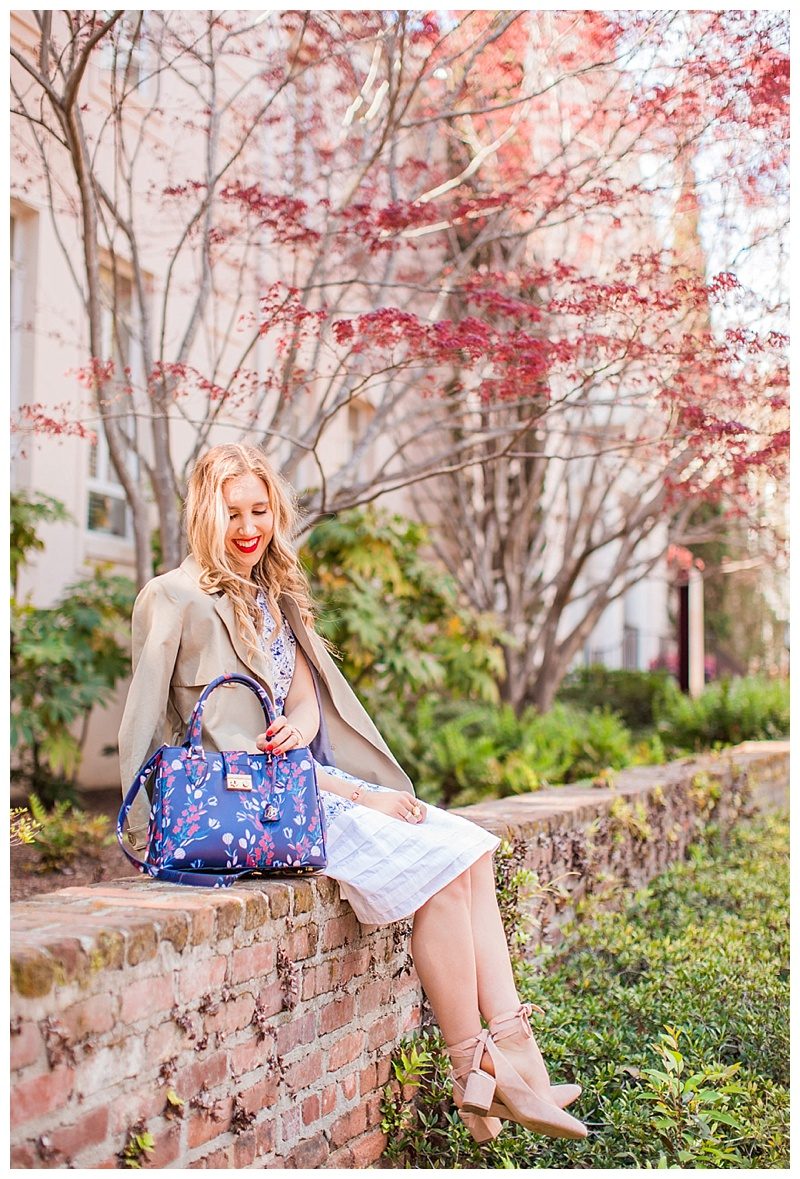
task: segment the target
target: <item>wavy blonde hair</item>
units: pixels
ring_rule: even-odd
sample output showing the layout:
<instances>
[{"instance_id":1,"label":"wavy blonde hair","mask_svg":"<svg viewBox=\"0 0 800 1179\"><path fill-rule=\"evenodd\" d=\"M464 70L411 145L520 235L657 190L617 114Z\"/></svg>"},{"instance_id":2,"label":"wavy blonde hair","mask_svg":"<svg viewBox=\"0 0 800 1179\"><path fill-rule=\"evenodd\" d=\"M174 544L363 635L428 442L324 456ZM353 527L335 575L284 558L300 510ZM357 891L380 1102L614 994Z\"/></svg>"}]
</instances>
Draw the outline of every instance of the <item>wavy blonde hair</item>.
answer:
<instances>
[{"instance_id":1,"label":"wavy blonde hair","mask_svg":"<svg viewBox=\"0 0 800 1179\"><path fill-rule=\"evenodd\" d=\"M262 590L274 619L280 619L278 600L284 594L295 602L306 625L313 629L315 612L308 582L291 543L298 517L294 492L269 463L260 448L243 444L223 444L212 447L197 461L189 479L185 508L187 537L190 549L202 569L200 584L207 593L224 592L232 602L240 635L251 649L260 650L258 634L263 621L252 590L253 582ZM229 524L229 513L222 489L228 480L250 473L264 481L274 519L272 539L248 579L236 570L225 547L225 537Z\"/></svg>"}]
</instances>

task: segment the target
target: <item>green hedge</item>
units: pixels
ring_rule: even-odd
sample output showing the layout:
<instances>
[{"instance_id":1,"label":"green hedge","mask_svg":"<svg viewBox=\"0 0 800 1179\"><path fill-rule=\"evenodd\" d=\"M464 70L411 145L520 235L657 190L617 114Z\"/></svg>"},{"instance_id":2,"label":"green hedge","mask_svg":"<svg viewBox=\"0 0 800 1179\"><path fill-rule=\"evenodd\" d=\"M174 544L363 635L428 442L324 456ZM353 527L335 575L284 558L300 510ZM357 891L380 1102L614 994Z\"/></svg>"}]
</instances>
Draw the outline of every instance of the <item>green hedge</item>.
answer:
<instances>
[{"instance_id":1,"label":"green hedge","mask_svg":"<svg viewBox=\"0 0 800 1179\"><path fill-rule=\"evenodd\" d=\"M658 730L668 749L701 750L748 740L766 740L783 738L789 735L789 681L752 676L722 680L708 685L699 697L692 698L681 693L675 681L670 681L664 693L656 702L655 715Z\"/></svg>"},{"instance_id":2,"label":"green hedge","mask_svg":"<svg viewBox=\"0 0 800 1179\"><path fill-rule=\"evenodd\" d=\"M738 826L724 849L713 840L635 895L625 912L585 916L540 974L523 967L521 994L546 1008L546 1016L536 1016L536 1032L554 1081L579 1080L585 1091L572 1110L590 1126L590 1136L583 1142L555 1141L508 1125L494 1144L481 1148L473 1143L451 1106L439 1039L429 1033L403 1045L395 1060L395 1078L417 1088L414 1103L386 1090L383 1121L390 1138L385 1158L389 1166L452 1168L788 1168L788 818L771 817Z\"/></svg>"},{"instance_id":3,"label":"green hedge","mask_svg":"<svg viewBox=\"0 0 800 1179\"><path fill-rule=\"evenodd\" d=\"M641 671L610 668L597 664L575 669L569 673L558 690L557 699L565 703L587 710L595 708L605 709L617 713L629 728L638 729L654 725L657 702L667 689L667 682L675 683L667 671Z\"/></svg>"}]
</instances>

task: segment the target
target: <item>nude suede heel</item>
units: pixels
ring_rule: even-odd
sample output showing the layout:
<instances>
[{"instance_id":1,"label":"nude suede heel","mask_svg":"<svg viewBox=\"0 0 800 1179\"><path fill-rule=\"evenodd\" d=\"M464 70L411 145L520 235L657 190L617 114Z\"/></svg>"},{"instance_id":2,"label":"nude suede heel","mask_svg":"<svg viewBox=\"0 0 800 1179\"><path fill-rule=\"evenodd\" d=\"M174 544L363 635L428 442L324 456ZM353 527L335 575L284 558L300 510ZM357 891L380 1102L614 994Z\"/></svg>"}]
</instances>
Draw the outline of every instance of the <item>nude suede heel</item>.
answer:
<instances>
[{"instance_id":1,"label":"nude suede heel","mask_svg":"<svg viewBox=\"0 0 800 1179\"><path fill-rule=\"evenodd\" d=\"M475 1141L481 1144L495 1139L502 1129L502 1122L496 1117L486 1117L475 1111L478 1107L486 1111L491 1104L495 1086L495 1079L480 1068L488 1035L485 1030L478 1035L446 1048L452 1064L453 1096L461 1118Z\"/></svg>"},{"instance_id":2,"label":"nude suede heel","mask_svg":"<svg viewBox=\"0 0 800 1179\"><path fill-rule=\"evenodd\" d=\"M578 1086L550 1086L547 1070L529 1025L528 1015L533 1005L524 1004L515 1010L496 1017L490 1021L485 1044L495 1071L496 1087L495 1102L482 1108L474 1107L481 1114L492 1113L515 1121L529 1129L555 1137L578 1139L586 1137L588 1132L582 1123L563 1111L559 1098L569 1105ZM500 1044L511 1037L517 1044L530 1042L537 1076L533 1087L524 1080L512 1063L503 1053Z\"/></svg>"},{"instance_id":3,"label":"nude suede heel","mask_svg":"<svg viewBox=\"0 0 800 1179\"><path fill-rule=\"evenodd\" d=\"M551 1085L546 1066L532 1031L529 1019L530 1011L534 1009L544 1014L543 1008L534 1003L524 1003L516 1010L494 1018L489 1022L489 1031L496 1043L513 1037L514 1044L527 1046L537 1073L534 1089L544 1096L545 1086L549 1087L549 1099L554 1101L560 1108L564 1108L576 1100L582 1092L581 1085L565 1084Z\"/></svg>"}]
</instances>

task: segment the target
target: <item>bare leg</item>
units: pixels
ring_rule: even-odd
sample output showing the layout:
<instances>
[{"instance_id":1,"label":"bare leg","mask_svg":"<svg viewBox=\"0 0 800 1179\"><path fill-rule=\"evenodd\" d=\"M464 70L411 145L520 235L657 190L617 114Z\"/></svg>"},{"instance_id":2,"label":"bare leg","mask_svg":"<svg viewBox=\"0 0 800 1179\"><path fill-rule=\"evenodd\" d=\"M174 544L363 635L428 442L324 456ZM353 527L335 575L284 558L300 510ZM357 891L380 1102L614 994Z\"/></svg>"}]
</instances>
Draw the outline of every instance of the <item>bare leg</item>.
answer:
<instances>
[{"instance_id":1,"label":"bare leg","mask_svg":"<svg viewBox=\"0 0 800 1179\"><path fill-rule=\"evenodd\" d=\"M414 915L411 951L417 973L433 1010L446 1043L452 1045L478 1034L481 1028L473 931L470 909L471 895L471 874L467 870L430 898Z\"/></svg>"},{"instance_id":2,"label":"bare leg","mask_svg":"<svg viewBox=\"0 0 800 1179\"><path fill-rule=\"evenodd\" d=\"M513 975L506 938L496 897L496 888L491 853L486 853L469 870L471 885L471 919L477 980L478 1005L481 1013L486 1021L518 1007L520 1002Z\"/></svg>"},{"instance_id":3,"label":"bare leg","mask_svg":"<svg viewBox=\"0 0 800 1179\"><path fill-rule=\"evenodd\" d=\"M487 1023L496 1017L515 1011L520 1006L503 925L496 897L496 888L491 855L487 853L470 868L472 905L471 910L475 952L479 1009ZM581 1091L575 1087L557 1087L556 1094L550 1093L550 1078L536 1041L513 1037L502 1040L503 1050L525 1081L540 1095L561 1104L559 1097L573 1099ZM483 1066L486 1071L494 1071L486 1055Z\"/></svg>"}]
</instances>

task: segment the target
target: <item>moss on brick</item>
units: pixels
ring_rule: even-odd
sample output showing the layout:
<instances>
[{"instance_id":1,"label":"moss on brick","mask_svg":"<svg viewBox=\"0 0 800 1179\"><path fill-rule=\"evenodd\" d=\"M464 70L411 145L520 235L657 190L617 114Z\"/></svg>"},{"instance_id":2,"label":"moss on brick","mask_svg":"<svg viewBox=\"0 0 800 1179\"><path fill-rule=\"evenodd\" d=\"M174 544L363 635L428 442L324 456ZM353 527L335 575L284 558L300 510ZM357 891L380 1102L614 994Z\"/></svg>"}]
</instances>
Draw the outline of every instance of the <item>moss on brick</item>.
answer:
<instances>
[{"instance_id":1,"label":"moss on brick","mask_svg":"<svg viewBox=\"0 0 800 1179\"><path fill-rule=\"evenodd\" d=\"M55 964L49 956L44 953L22 951L13 956L11 962L11 973L12 987L19 994L27 998L42 997L50 992L55 982Z\"/></svg>"},{"instance_id":2,"label":"moss on brick","mask_svg":"<svg viewBox=\"0 0 800 1179\"><path fill-rule=\"evenodd\" d=\"M158 941L156 929L152 924L148 925L142 924L129 930L127 934L127 953L126 958L128 965L133 966L155 957L158 946Z\"/></svg>"}]
</instances>

